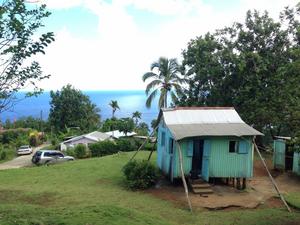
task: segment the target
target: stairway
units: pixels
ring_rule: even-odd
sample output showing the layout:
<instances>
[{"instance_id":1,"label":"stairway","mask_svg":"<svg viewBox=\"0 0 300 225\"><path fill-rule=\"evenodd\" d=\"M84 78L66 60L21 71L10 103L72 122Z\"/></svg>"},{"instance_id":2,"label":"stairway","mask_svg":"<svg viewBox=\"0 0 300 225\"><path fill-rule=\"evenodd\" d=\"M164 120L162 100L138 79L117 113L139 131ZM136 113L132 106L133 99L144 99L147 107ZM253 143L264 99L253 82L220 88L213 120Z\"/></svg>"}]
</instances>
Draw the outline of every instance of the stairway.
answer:
<instances>
[{"instance_id":1,"label":"stairway","mask_svg":"<svg viewBox=\"0 0 300 225\"><path fill-rule=\"evenodd\" d=\"M194 194L199 194L201 195L212 194L213 192L212 188L211 190L211 185L202 179L200 178L196 179L189 179L189 184Z\"/></svg>"}]
</instances>

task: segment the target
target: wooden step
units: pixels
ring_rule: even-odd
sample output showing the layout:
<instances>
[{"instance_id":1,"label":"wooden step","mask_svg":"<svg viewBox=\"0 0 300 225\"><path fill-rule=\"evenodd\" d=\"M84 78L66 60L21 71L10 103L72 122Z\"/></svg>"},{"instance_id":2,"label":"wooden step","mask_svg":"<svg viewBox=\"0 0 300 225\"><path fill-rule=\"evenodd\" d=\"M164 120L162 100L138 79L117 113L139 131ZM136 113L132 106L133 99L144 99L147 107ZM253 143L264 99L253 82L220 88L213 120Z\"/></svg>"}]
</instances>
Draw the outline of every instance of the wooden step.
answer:
<instances>
[{"instance_id":1,"label":"wooden step","mask_svg":"<svg viewBox=\"0 0 300 225\"><path fill-rule=\"evenodd\" d=\"M205 188L210 188L211 186L210 185L206 183L201 183L203 184L191 184L191 185L193 189L197 189L198 187L198 189Z\"/></svg>"},{"instance_id":2,"label":"wooden step","mask_svg":"<svg viewBox=\"0 0 300 225\"><path fill-rule=\"evenodd\" d=\"M193 193L198 194L212 194L213 192L213 190L209 188L210 189L193 189Z\"/></svg>"}]
</instances>

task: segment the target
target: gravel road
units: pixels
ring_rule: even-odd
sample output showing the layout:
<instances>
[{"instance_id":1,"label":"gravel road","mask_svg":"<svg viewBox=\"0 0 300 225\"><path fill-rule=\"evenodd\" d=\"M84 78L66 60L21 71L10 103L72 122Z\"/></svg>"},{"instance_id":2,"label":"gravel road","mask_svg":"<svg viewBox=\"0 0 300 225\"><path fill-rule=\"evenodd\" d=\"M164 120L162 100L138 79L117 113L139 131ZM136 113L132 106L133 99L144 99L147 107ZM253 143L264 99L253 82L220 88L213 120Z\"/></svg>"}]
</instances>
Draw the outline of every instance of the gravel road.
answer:
<instances>
[{"instance_id":1,"label":"gravel road","mask_svg":"<svg viewBox=\"0 0 300 225\"><path fill-rule=\"evenodd\" d=\"M17 168L32 166L32 164L31 159L33 154L37 151L46 146L47 146L47 144L43 144L45 145L42 145L33 149L33 153L29 155L25 155L19 156L10 161L5 162L0 164L0 170L10 169Z\"/></svg>"}]
</instances>

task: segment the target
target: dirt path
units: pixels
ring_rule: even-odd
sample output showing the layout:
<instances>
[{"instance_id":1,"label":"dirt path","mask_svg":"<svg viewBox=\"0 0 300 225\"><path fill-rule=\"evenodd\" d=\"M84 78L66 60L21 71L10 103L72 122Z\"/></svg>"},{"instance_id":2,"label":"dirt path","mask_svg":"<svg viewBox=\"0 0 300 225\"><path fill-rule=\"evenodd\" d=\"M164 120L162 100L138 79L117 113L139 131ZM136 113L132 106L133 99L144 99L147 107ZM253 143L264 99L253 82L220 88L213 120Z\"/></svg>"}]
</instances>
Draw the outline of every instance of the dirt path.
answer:
<instances>
[{"instance_id":1,"label":"dirt path","mask_svg":"<svg viewBox=\"0 0 300 225\"><path fill-rule=\"evenodd\" d=\"M32 156L35 152L48 145L49 144L44 144L40 146L33 149L33 153L29 155L25 155L19 156L10 161L5 162L0 164L0 170L11 169L16 168L27 167L32 165L31 158L32 160Z\"/></svg>"}]
</instances>

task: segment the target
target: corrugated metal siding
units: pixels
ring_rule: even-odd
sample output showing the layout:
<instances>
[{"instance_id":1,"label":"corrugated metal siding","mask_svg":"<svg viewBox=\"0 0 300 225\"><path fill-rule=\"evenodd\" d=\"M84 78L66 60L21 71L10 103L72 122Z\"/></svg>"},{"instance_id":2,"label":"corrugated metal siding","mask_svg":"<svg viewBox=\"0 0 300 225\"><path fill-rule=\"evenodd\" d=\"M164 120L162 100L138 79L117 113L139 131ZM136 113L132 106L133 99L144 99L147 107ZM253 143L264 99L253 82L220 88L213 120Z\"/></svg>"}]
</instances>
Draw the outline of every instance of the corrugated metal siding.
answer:
<instances>
[{"instance_id":1,"label":"corrugated metal siding","mask_svg":"<svg viewBox=\"0 0 300 225\"><path fill-rule=\"evenodd\" d=\"M284 140L278 139L279 140L274 140L274 146L273 161L273 165L275 169L285 169L285 156L286 144Z\"/></svg>"},{"instance_id":2,"label":"corrugated metal siding","mask_svg":"<svg viewBox=\"0 0 300 225\"><path fill-rule=\"evenodd\" d=\"M300 153L294 152L293 163L293 172L299 175L300 175Z\"/></svg>"},{"instance_id":3,"label":"corrugated metal siding","mask_svg":"<svg viewBox=\"0 0 300 225\"><path fill-rule=\"evenodd\" d=\"M215 138L211 139L211 150L209 162L209 177L243 177L247 178L252 177L253 173L253 146L250 138L246 140L250 143L248 144L249 150L247 154L229 153L229 140L235 140L228 138L225 137L221 138ZM243 140L245 139L240 139Z\"/></svg>"}]
</instances>

